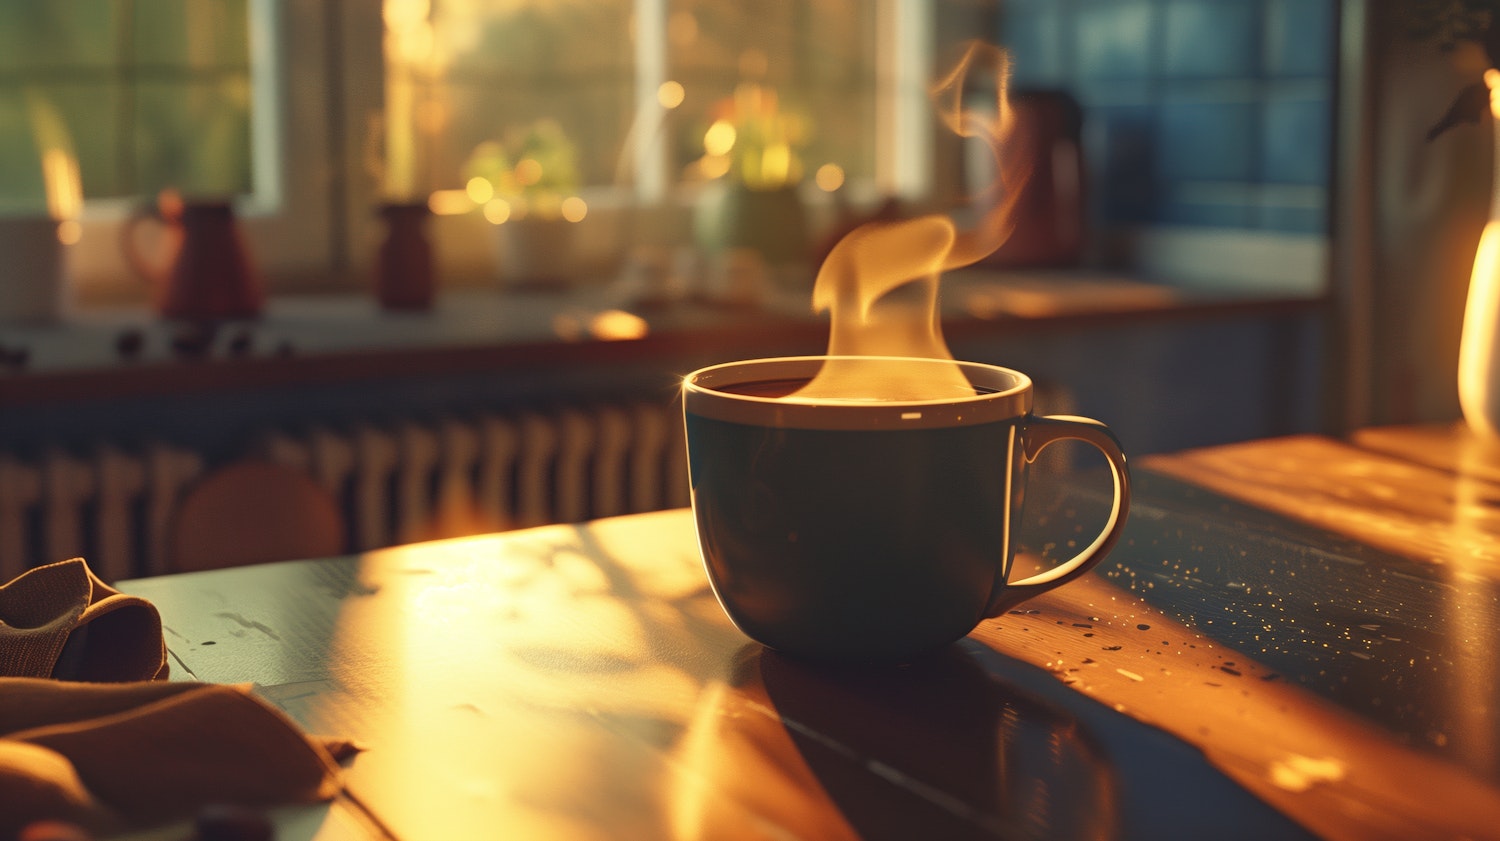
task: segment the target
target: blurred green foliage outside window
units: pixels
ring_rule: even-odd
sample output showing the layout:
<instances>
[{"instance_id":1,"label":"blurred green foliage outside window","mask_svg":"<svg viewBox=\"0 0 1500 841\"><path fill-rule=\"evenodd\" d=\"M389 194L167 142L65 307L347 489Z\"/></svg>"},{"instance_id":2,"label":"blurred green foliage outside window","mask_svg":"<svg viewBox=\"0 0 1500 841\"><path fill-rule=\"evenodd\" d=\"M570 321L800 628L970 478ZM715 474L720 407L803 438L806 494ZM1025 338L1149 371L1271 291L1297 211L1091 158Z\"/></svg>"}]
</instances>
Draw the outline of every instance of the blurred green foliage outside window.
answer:
<instances>
[{"instance_id":1,"label":"blurred green foliage outside window","mask_svg":"<svg viewBox=\"0 0 1500 841\"><path fill-rule=\"evenodd\" d=\"M46 126L60 123L77 158L84 199L133 197L172 187L186 194L225 195L248 193L251 188L251 105L249 0L0 0L0 212L31 211L45 206L45 189L41 159L47 147L60 141Z\"/></svg>"}]
</instances>

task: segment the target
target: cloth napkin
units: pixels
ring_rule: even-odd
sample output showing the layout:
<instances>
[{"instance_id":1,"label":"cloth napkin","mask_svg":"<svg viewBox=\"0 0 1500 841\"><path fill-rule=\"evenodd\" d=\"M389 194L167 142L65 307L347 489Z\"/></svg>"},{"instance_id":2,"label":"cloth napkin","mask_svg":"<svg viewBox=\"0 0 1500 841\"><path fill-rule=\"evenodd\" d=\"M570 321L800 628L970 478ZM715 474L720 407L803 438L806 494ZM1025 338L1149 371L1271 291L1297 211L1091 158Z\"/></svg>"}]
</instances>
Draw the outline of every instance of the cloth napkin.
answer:
<instances>
[{"instance_id":1,"label":"cloth napkin","mask_svg":"<svg viewBox=\"0 0 1500 841\"><path fill-rule=\"evenodd\" d=\"M0 587L0 676L31 677L54 677L59 679L110 682L161 679L169 675L160 617L155 607L143 599L119 593L95 576L81 557L31 569Z\"/></svg>"},{"instance_id":2,"label":"cloth napkin","mask_svg":"<svg viewBox=\"0 0 1500 841\"><path fill-rule=\"evenodd\" d=\"M250 693L250 687L163 681L168 671L160 616L148 601L119 593L101 582L79 558L30 570L0 588L0 838L10 838L31 821L60 818L100 833L150 826L189 816L212 803L260 806L328 800L339 791L339 761L354 752L347 742L308 737L288 717Z\"/></svg>"}]
</instances>

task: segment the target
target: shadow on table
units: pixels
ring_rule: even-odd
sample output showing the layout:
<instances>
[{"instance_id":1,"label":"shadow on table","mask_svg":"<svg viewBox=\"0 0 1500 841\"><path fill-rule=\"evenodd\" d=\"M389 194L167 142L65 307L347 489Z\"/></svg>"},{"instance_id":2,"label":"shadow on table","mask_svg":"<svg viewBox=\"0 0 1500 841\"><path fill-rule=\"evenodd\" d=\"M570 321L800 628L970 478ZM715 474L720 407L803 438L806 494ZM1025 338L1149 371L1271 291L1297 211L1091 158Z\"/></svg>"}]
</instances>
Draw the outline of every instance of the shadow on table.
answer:
<instances>
[{"instance_id":1,"label":"shadow on table","mask_svg":"<svg viewBox=\"0 0 1500 841\"><path fill-rule=\"evenodd\" d=\"M740 827L730 838L904 839L908 838L1147 839L1182 837L1310 839L1314 836L1224 776L1194 747L1073 691L1045 672L969 641L911 665L896 667L839 667L789 658L752 643L738 652L730 683L713 686L701 697L673 756L681 773L669 807L674 838L700 838L709 828Z\"/></svg>"},{"instance_id":2,"label":"shadow on table","mask_svg":"<svg viewBox=\"0 0 1500 841\"><path fill-rule=\"evenodd\" d=\"M846 668L788 658L751 644L739 652L732 682L704 702L684 739L684 758L706 787L680 795L674 807L676 829L690 835L697 826L723 826L721 810L747 811L752 820L779 825L803 838L1003 838L1096 839L1116 836L1115 780L1092 738L1071 716L1025 696L1010 693L965 652L955 647L911 666Z\"/></svg>"},{"instance_id":3,"label":"shadow on table","mask_svg":"<svg viewBox=\"0 0 1500 841\"><path fill-rule=\"evenodd\" d=\"M759 658L759 677L807 763L857 832L864 837L1039 837L1051 839L1104 838L1116 834L1116 787L1113 773L1092 736L1073 717L1038 700L1008 690L961 650L952 647L930 658L899 667L832 668L763 651Z\"/></svg>"}]
</instances>

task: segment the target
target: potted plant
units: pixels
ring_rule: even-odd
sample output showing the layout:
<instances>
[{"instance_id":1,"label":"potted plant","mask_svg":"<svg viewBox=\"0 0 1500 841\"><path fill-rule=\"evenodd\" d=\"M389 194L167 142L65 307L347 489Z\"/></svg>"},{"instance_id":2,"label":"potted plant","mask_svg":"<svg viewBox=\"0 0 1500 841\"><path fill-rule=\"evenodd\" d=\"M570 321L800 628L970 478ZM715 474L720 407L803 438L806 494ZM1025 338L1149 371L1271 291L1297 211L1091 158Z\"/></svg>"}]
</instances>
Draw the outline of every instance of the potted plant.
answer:
<instances>
[{"instance_id":1,"label":"potted plant","mask_svg":"<svg viewBox=\"0 0 1500 841\"><path fill-rule=\"evenodd\" d=\"M508 130L503 139L479 143L465 163L464 173L470 194L493 227L501 278L514 285L558 285L566 279L573 225L584 217L586 206L576 194L580 181L576 147L556 121L544 119Z\"/></svg>"},{"instance_id":2,"label":"potted plant","mask_svg":"<svg viewBox=\"0 0 1500 841\"><path fill-rule=\"evenodd\" d=\"M720 101L710 112L711 121L702 133L704 156L698 163L699 172L714 179L705 189L695 213L695 233L700 247L713 255L736 249L754 249L770 265L800 262L807 258L808 244L805 215L797 186L804 172L799 153L807 138L807 121L800 116L782 109L775 90L756 84L739 84L733 96Z\"/></svg>"}]
</instances>

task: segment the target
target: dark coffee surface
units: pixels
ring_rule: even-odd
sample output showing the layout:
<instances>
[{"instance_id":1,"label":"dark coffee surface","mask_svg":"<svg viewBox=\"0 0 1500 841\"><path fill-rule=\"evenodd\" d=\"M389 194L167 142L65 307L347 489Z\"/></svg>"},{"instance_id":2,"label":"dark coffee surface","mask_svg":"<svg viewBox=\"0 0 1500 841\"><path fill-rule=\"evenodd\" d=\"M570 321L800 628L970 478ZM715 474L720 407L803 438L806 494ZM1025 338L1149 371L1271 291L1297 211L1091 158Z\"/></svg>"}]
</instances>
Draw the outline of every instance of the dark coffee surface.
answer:
<instances>
[{"instance_id":1,"label":"dark coffee surface","mask_svg":"<svg viewBox=\"0 0 1500 841\"><path fill-rule=\"evenodd\" d=\"M783 378L740 383L715 389L726 393L765 398L779 398L791 395L808 384L808 378ZM956 397L970 397L974 394L988 394L995 393L996 389L978 386L973 386L973 391L952 395ZM870 402L879 402L880 398L871 396Z\"/></svg>"},{"instance_id":2,"label":"dark coffee surface","mask_svg":"<svg viewBox=\"0 0 1500 841\"><path fill-rule=\"evenodd\" d=\"M687 415L693 500L706 562L719 599L743 632L773 648L815 656L890 659L944 644L967 633L980 620L1007 560L1005 517L1007 472L1020 469L1009 451L1011 421L951 428L891 431L841 431L768 428Z\"/></svg>"},{"instance_id":3,"label":"dark coffee surface","mask_svg":"<svg viewBox=\"0 0 1500 841\"><path fill-rule=\"evenodd\" d=\"M808 381L806 378L785 378L741 383L716 389L728 393L755 397L778 398L786 396L805 386Z\"/></svg>"}]
</instances>

